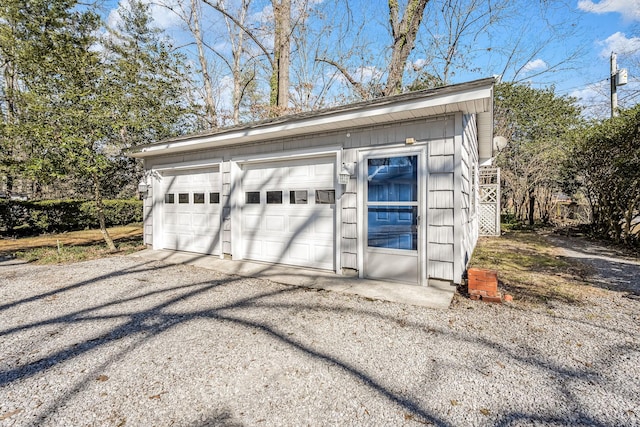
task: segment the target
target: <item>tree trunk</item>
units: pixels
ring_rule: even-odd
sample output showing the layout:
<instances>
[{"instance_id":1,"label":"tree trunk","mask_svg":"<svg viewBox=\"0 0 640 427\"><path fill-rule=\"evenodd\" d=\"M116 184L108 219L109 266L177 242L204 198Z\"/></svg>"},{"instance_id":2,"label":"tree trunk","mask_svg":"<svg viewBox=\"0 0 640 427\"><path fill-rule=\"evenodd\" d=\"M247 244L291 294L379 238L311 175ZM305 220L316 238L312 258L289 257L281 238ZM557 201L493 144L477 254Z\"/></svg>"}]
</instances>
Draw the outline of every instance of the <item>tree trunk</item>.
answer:
<instances>
[{"instance_id":1,"label":"tree trunk","mask_svg":"<svg viewBox=\"0 0 640 427\"><path fill-rule=\"evenodd\" d=\"M239 125L240 121L240 107L242 99L242 83L240 79L240 76L236 76L236 72L234 69L233 97L233 121L234 125Z\"/></svg>"},{"instance_id":2,"label":"tree trunk","mask_svg":"<svg viewBox=\"0 0 640 427\"><path fill-rule=\"evenodd\" d=\"M200 26L200 16L199 3L195 0L191 0L192 30L196 43L205 92L205 100L206 117L208 124L211 129L217 128L217 113L214 98L213 90L208 68L208 62L205 54L203 41Z\"/></svg>"},{"instance_id":3,"label":"tree trunk","mask_svg":"<svg viewBox=\"0 0 640 427\"><path fill-rule=\"evenodd\" d=\"M623 231L624 235L624 241L627 245L631 243L631 225L633 218L633 212L628 210L625 214L624 227Z\"/></svg>"},{"instance_id":4,"label":"tree trunk","mask_svg":"<svg viewBox=\"0 0 640 427\"><path fill-rule=\"evenodd\" d=\"M621 212L623 215L623 222L624 220L622 231L623 235L623 239L626 244L630 244L632 239L632 223L634 218L637 213L636 207L640 204L640 195L638 195L629 199L624 207L621 207Z\"/></svg>"},{"instance_id":5,"label":"tree trunk","mask_svg":"<svg viewBox=\"0 0 640 427\"><path fill-rule=\"evenodd\" d=\"M388 96L401 93L402 89L402 81L407 59L414 47L416 38L424 12L426 6L429 0L408 0L404 13L400 22L398 12L399 5L397 0L389 0L389 20L391 27L393 39L392 56L388 69L387 83L384 90L384 96Z\"/></svg>"},{"instance_id":6,"label":"tree trunk","mask_svg":"<svg viewBox=\"0 0 640 427\"><path fill-rule=\"evenodd\" d=\"M515 195L512 194L511 199L512 206L514 218L517 220L519 220L520 212L519 205L516 201Z\"/></svg>"},{"instance_id":7,"label":"tree trunk","mask_svg":"<svg viewBox=\"0 0 640 427\"><path fill-rule=\"evenodd\" d=\"M5 62L3 77L4 88L4 100L6 104L4 119L5 124L11 125L15 124L17 114L16 107L17 84L14 64L10 58L4 58ZM14 156L12 144L3 147L4 152L2 161L8 166L6 173L6 193L9 197L13 194L14 178L13 174ZM0 110L0 115L3 113Z\"/></svg>"},{"instance_id":8,"label":"tree trunk","mask_svg":"<svg viewBox=\"0 0 640 427\"><path fill-rule=\"evenodd\" d=\"M34 180L32 187L32 191L34 198L39 199L42 197L42 187L41 183L37 180L35 182Z\"/></svg>"},{"instance_id":9,"label":"tree trunk","mask_svg":"<svg viewBox=\"0 0 640 427\"><path fill-rule=\"evenodd\" d=\"M535 223L535 204L536 198L534 193L530 191L529 195L528 220L528 224L532 227Z\"/></svg>"},{"instance_id":10,"label":"tree trunk","mask_svg":"<svg viewBox=\"0 0 640 427\"><path fill-rule=\"evenodd\" d=\"M271 93L270 102L272 109L272 115L277 116L286 114L288 106L289 90L290 45L291 31L291 0L272 0L275 24L274 43L274 52L273 73L271 79Z\"/></svg>"},{"instance_id":11,"label":"tree trunk","mask_svg":"<svg viewBox=\"0 0 640 427\"><path fill-rule=\"evenodd\" d=\"M237 29L237 34L234 30L233 23L226 15L225 20L227 25L227 29L232 47L232 55L233 61L231 65L231 69L233 77L233 85L232 100L233 110L232 114L234 126L240 124L240 108L245 89L247 84L246 77L243 73L242 60L244 51L245 31L242 27L236 25ZM244 24L251 0L242 0L239 12L237 19L240 23Z\"/></svg>"},{"instance_id":12,"label":"tree trunk","mask_svg":"<svg viewBox=\"0 0 640 427\"><path fill-rule=\"evenodd\" d=\"M113 252L117 251L116 247L106 228L106 222L103 202L101 188L100 190L99 178L97 174L93 174L94 188L94 200L96 207L96 211L99 223L101 233L109 250Z\"/></svg>"}]
</instances>

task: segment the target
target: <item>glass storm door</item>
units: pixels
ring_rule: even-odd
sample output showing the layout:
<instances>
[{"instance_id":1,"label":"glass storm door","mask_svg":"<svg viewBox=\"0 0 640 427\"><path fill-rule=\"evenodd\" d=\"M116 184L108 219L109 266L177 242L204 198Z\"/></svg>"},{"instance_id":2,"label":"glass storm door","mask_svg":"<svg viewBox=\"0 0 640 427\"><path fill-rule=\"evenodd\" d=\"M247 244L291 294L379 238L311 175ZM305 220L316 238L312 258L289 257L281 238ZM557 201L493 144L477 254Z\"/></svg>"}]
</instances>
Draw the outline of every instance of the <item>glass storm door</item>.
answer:
<instances>
[{"instance_id":1,"label":"glass storm door","mask_svg":"<svg viewBox=\"0 0 640 427\"><path fill-rule=\"evenodd\" d=\"M366 205L365 277L383 279L415 284L419 283L418 229L419 217L419 188L418 181L419 158L417 154L400 156L374 157L367 158Z\"/></svg>"}]
</instances>

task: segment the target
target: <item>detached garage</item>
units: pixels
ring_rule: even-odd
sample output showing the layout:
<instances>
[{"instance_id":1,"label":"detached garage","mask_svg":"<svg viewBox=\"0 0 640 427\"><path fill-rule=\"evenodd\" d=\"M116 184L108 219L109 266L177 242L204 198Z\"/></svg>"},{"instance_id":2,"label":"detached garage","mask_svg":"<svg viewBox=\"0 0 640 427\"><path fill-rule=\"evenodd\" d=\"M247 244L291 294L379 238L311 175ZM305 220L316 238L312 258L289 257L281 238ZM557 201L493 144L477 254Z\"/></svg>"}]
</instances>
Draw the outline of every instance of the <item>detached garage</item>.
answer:
<instances>
[{"instance_id":1,"label":"detached garage","mask_svg":"<svg viewBox=\"0 0 640 427\"><path fill-rule=\"evenodd\" d=\"M492 119L493 78L374 100L331 109L290 116L204 134L192 135L138 147L132 155L145 161L145 243L155 248L311 268L424 286L433 278L459 284L476 242L479 228L478 187L480 164L492 158Z\"/></svg>"}]
</instances>

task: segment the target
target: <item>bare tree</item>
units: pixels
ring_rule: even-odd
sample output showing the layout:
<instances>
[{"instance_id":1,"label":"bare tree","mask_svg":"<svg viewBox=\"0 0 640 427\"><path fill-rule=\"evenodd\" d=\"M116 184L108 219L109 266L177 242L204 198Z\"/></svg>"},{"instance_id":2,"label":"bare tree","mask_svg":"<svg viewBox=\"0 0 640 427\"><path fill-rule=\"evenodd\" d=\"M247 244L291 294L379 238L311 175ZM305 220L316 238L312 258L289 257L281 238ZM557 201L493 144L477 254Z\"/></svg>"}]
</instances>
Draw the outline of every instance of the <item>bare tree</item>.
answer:
<instances>
[{"instance_id":1,"label":"bare tree","mask_svg":"<svg viewBox=\"0 0 640 427\"><path fill-rule=\"evenodd\" d=\"M388 96L402 92L402 82L407 60L415 45L415 41L417 36L424 13L425 8L429 0L408 0L403 14L401 20L399 17L399 7L398 0L389 0L389 21L393 39L391 59L388 68L387 80L383 95Z\"/></svg>"},{"instance_id":2,"label":"bare tree","mask_svg":"<svg viewBox=\"0 0 640 427\"><path fill-rule=\"evenodd\" d=\"M619 68L626 68L628 71L628 84L619 88L618 96L618 100L621 108L632 108L640 102L640 46L630 43L627 49L617 52ZM640 31L640 24L635 24L632 29L632 34L638 34ZM609 98L609 85L606 85L606 92L604 97L608 102Z\"/></svg>"},{"instance_id":3,"label":"bare tree","mask_svg":"<svg viewBox=\"0 0 640 427\"><path fill-rule=\"evenodd\" d=\"M288 109L288 100L291 34L292 30L291 11L291 0L272 0L274 17L273 50L268 49L261 40L257 31L251 29L237 16L225 9L220 1L208 0L201 0L229 20L241 31L251 39L267 59L271 68L271 75L269 80L271 115L281 115L286 113Z\"/></svg>"},{"instance_id":4,"label":"bare tree","mask_svg":"<svg viewBox=\"0 0 640 427\"><path fill-rule=\"evenodd\" d=\"M433 0L426 12L426 16L423 24L425 37L419 40L420 50L425 57L414 66L416 72L425 69L428 74L435 76L443 84L448 84L453 76L455 67L470 70L468 64L472 63L471 58L479 53L486 54L488 49L477 40L489 30L491 26L499 24L504 15L509 13L507 9L515 7L515 2L508 0L491 1L483 0Z\"/></svg>"},{"instance_id":5,"label":"bare tree","mask_svg":"<svg viewBox=\"0 0 640 427\"><path fill-rule=\"evenodd\" d=\"M231 46L232 58L232 62L225 61L232 72L233 79L232 100L232 114L233 124L240 124L240 108L245 91L250 83L255 77L255 72L249 68L249 73L244 68L243 58L246 52L244 44L246 32L242 27L238 27L226 14L224 17ZM237 11L237 20L244 25L246 21L248 12L252 0L242 0Z\"/></svg>"},{"instance_id":6,"label":"bare tree","mask_svg":"<svg viewBox=\"0 0 640 427\"><path fill-rule=\"evenodd\" d=\"M557 78L557 72L578 67L586 45L582 42L576 50L574 43L566 47L564 42L568 37L579 41L581 37L578 21L580 17L574 13L574 5L564 1L460 0L432 0L425 12L422 35L418 40L413 59L413 70L416 74L416 80L424 79L424 76L434 76L444 84L449 84L457 74L464 73L467 77L474 74L484 77L488 75L500 75L504 81L517 82L535 79L537 84L550 84L554 81L545 81L546 76ZM477 65L478 58L482 59L482 66Z\"/></svg>"},{"instance_id":7,"label":"bare tree","mask_svg":"<svg viewBox=\"0 0 640 427\"><path fill-rule=\"evenodd\" d=\"M500 16L494 16L493 21L500 22L500 27L491 26L500 30L500 36L485 48L489 57L490 73L500 75L504 81L518 83L535 79L538 85L556 85L558 72L577 69L592 41L584 39L579 21L580 17L575 11L574 2L540 0L536 2L518 2L510 7L505 7ZM568 38L578 42L569 44L565 43Z\"/></svg>"},{"instance_id":8,"label":"bare tree","mask_svg":"<svg viewBox=\"0 0 640 427\"><path fill-rule=\"evenodd\" d=\"M207 121L210 128L216 128L218 124L217 112L215 103L213 90L207 57L205 53L204 41L202 35L200 22L201 10L200 5L197 0L190 0L190 8L189 19L185 21L195 40L198 54L198 58L205 92L205 108Z\"/></svg>"},{"instance_id":9,"label":"bare tree","mask_svg":"<svg viewBox=\"0 0 640 427\"><path fill-rule=\"evenodd\" d=\"M196 47L197 53L197 59L204 92L202 96L205 107L205 117L206 127L210 129L214 129L218 127L218 115L210 70L209 58L206 52L207 48L203 35L202 26L202 11L200 2L197 0L189 0L188 6L186 1L171 1L161 0L156 4L171 11L181 20L192 37Z\"/></svg>"},{"instance_id":10,"label":"bare tree","mask_svg":"<svg viewBox=\"0 0 640 427\"><path fill-rule=\"evenodd\" d=\"M270 105L275 108L274 115L280 115L286 112L288 108L289 94L289 77L291 45L291 0L272 0L275 30L274 34L273 71L271 79L271 86Z\"/></svg>"},{"instance_id":11,"label":"bare tree","mask_svg":"<svg viewBox=\"0 0 640 427\"><path fill-rule=\"evenodd\" d=\"M386 82L364 81L364 73L359 77L357 72L350 71L348 65L348 58L333 59L327 55L318 57L317 60L333 66L344 78L361 98L366 99L396 94L401 92L403 88L403 77L405 72L407 60L414 48L426 6L430 0L408 0L403 9L397 0L388 0L388 21L392 38L392 42L390 46L391 54L384 66L385 73L379 73L378 77L386 76ZM356 68L362 71L366 66Z\"/></svg>"}]
</instances>

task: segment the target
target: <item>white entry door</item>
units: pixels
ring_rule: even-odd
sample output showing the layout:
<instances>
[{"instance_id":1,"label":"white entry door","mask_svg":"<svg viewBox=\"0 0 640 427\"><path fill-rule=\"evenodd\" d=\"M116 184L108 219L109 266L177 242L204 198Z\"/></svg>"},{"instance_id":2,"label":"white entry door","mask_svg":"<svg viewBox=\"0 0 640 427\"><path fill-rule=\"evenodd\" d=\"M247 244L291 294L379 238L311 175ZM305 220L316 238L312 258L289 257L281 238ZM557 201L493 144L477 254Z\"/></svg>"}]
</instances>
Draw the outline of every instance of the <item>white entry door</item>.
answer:
<instances>
[{"instance_id":1,"label":"white entry door","mask_svg":"<svg viewBox=\"0 0 640 427\"><path fill-rule=\"evenodd\" d=\"M218 167L207 169L196 169L164 172L162 180L163 198L163 213L162 236L163 248L168 249L208 254L219 254L221 237L220 216L220 176Z\"/></svg>"},{"instance_id":2,"label":"white entry door","mask_svg":"<svg viewBox=\"0 0 640 427\"><path fill-rule=\"evenodd\" d=\"M405 283L420 284L419 260L420 236L418 230L420 211L420 156L416 153L405 155L370 156L366 158L366 180L364 184L365 224L364 276L371 278L391 280Z\"/></svg>"},{"instance_id":3,"label":"white entry door","mask_svg":"<svg viewBox=\"0 0 640 427\"><path fill-rule=\"evenodd\" d=\"M242 246L243 258L261 261L325 269L334 270L335 224L335 157L315 158L263 163L251 163L243 165L242 180Z\"/></svg>"}]
</instances>

